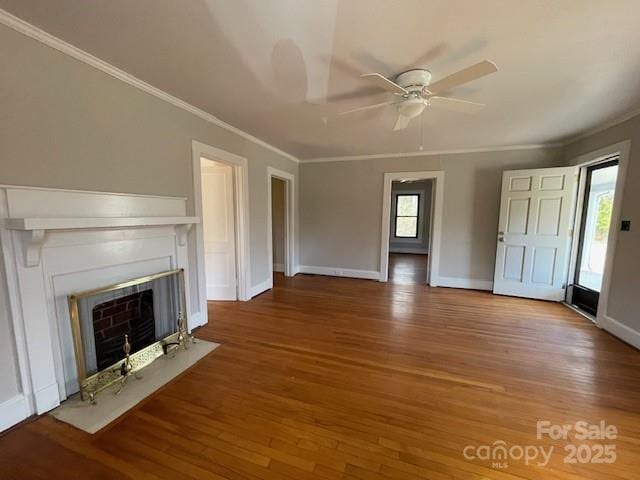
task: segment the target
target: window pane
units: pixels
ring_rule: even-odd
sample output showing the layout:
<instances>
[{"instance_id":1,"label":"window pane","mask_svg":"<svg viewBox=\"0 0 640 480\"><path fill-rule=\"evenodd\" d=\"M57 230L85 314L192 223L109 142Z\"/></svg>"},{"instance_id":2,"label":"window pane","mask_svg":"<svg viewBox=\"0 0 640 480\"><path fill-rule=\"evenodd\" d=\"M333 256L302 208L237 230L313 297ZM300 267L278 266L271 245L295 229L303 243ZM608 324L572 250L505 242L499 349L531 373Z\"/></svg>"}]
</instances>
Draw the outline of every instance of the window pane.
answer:
<instances>
[{"instance_id":1,"label":"window pane","mask_svg":"<svg viewBox=\"0 0 640 480\"><path fill-rule=\"evenodd\" d=\"M582 242L582 255L580 261L580 268L578 276L578 284L599 292L601 288L607 245L608 235L610 226L613 201L618 165L602 168L592 171L589 193L586 215L583 220L585 224Z\"/></svg>"},{"instance_id":2,"label":"window pane","mask_svg":"<svg viewBox=\"0 0 640 480\"><path fill-rule=\"evenodd\" d=\"M418 216L418 195L397 195L397 216Z\"/></svg>"},{"instance_id":3,"label":"window pane","mask_svg":"<svg viewBox=\"0 0 640 480\"><path fill-rule=\"evenodd\" d=\"M417 237L417 217L396 217L396 228L395 237L410 237L412 238Z\"/></svg>"}]
</instances>

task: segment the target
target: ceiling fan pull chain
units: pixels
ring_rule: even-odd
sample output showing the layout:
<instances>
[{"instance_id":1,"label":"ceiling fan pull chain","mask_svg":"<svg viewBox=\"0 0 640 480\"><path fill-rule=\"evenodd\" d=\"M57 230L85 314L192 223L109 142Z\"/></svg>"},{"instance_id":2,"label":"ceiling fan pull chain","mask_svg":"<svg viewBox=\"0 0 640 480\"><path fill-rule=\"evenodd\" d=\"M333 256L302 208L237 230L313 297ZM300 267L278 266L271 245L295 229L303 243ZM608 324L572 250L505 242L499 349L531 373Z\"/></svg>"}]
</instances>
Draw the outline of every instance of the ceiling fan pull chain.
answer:
<instances>
[{"instance_id":1,"label":"ceiling fan pull chain","mask_svg":"<svg viewBox=\"0 0 640 480\"><path fill-rule=\"evenodd\" d=\"M424 109L421 116L420 139L420 142L419 151L423 151L424 147L423 147L424 127Z\"/></svg>"}]
</instances>

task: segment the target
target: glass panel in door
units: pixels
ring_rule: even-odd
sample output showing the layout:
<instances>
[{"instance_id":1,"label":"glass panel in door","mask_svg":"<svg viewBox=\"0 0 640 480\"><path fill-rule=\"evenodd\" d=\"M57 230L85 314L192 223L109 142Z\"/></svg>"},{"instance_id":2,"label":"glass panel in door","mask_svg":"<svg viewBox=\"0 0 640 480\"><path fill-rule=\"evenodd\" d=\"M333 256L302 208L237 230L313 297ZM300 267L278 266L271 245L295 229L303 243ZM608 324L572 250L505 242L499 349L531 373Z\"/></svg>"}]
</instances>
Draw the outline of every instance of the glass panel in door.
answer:
<instances>
[{"instance_id":1,"label":"glass panel in door","mask_svg":"<svg viewBox=\"0 0 640 480\"><path fill-rule=\"evenodd\" d=\"M577 281L576 283L596 291L600 292L607 248L607 242L611 220L612 209L618 166L617 164L603 168L595 169L591 172L587 202L586 216L583 220L584 224L584 233L582 239L582 248Z\"/></svg>"},{"instance_id":2,"label":"glass panel in door","mask_svg":"<svg viewBox=\"0 0 640 480\"><path fill-rule=\"evenodd\" d=\"M618 169L618 159L590 167L587 171L587 181L583 205L578 257L572 302L579 307L592 314L596 314L602 284L612 212L613 203Z\"/></svg>"}]
</instances>

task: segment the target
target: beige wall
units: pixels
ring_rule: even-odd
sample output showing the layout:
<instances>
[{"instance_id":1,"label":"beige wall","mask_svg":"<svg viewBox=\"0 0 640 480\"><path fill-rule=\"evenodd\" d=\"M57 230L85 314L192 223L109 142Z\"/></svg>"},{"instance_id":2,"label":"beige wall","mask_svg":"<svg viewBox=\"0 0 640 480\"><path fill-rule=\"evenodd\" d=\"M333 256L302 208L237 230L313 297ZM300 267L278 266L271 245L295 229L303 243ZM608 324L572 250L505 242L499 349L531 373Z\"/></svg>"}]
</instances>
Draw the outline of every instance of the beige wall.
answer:
<instances>
[{"instance_id":1,"label":"beige wall","mask_svg":"<svg viewBox=\"0 0 640 480\"><path fill-rule=\"evenodd\" d=\"M621 219L631 220L631 230L627 232L619 231L615 252L612 274L610 294L606 312L608 316L640 332L640 299L637 294L640 290L640 188L640 119L640 115L625 122L598 133L572 143L565 148L565 154L568 161L575 163L576 157L625 140L631 140L631 148L622 200ZM619 224L614 227L619 228Z\"/></svg>"},{"instance_id":2,"label":"beige wall","mask_svg":"<svg viewBox=\"0 0 640 480\"><path fill-rule=\"evenodd\" d=\"M267 165L297 175L298 165L289 159L139 90L4 26L0 26L0 57L2 61L0 80L0 184L10 184L117 192L186 196L190 213L194 211L191 147L193 139L248 158L249 166L250 242L251 284L257 285L269 278L267 239ZM13 353L0 345L0 381L12 377ZM0 310L0 332L4 341L8 325L4 297ZM2 395L10 393L2 382Z\"/></svg>"},{"instance_id":3,"label":"beige wall","mask_svg":"<svg viewBox=\"0 0 640 480\"><path fill-rule=\"evenodd\" d=\"M267 242L267 165L296 174L297 164L282 156L128 85L78 61L0 25L0 51L3 59L0 83L0 183L134 193L187 196L189 200L189 210L193 212L193 192L191 143L194 139L248 158L249 164L251 267L251 284L256 285L269 278Z\"/></svg>"},{"instance_id":4,"label":"beige wall","mask_svg":"<svg viewBox=\"0 0 640 480\"><path fill-rule=\"evenodd\" d=\"M564 163L561 149L532 149L507 151L397 158L388 158L300 164L300 263L304 265L375 271L379 270L383 177L384 172L443 170L445 174L443 225L440 268L440 276L492 281L494 268L501 179L502 170L560 166Z\"/></svg>"},{"instance_id":5,"label":"beige wall","mask_svg":"<svg viewBox=\"0 0 640 480\"><path fill-rule=\"evenodd\" d=\"M271 181L272 185L272 251L274 264L284 264L285 260L284 258L285 226L285 181L272 177Z\"/></svg>"}]
</instances>

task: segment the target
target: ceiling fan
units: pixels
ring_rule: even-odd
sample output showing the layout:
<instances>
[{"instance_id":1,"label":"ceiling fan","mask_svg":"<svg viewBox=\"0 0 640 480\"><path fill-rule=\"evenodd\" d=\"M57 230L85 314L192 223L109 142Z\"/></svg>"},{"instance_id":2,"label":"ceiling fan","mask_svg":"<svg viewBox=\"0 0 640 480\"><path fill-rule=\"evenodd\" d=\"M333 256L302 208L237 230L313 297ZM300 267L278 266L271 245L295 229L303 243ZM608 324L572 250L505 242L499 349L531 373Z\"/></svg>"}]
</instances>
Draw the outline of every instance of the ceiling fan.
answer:
<instances>
[{"instance_id":1,"label":"ceiling fan","mask_svg":"<svg viewBox=\"0 0 640 480\"><path fill-rule=\"evenodd\" d=\"M343 115L390 106L396 106L398 117L394 127L396 131L406 128L412 119L418 117L429 106L435 106L466 113L474 113L483 108L484 104L438 95L445 93L453 88L498 71L496 65L490 61L485 60L476 64L431 83L432 73L426 69L413 69L400 73L391 80L378 73L369 73L360 76L376 86L393 93L397 98L391 101L365 106L342 112L338 115Z\"/></svg>"}]
</instances>

